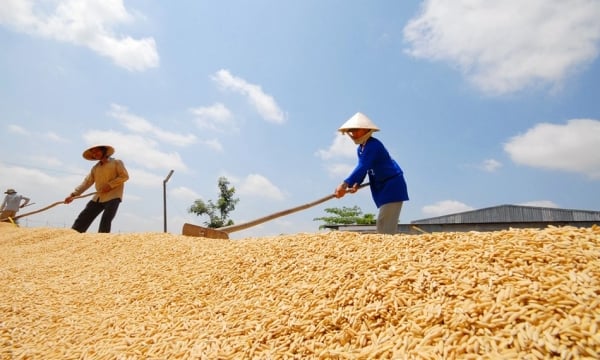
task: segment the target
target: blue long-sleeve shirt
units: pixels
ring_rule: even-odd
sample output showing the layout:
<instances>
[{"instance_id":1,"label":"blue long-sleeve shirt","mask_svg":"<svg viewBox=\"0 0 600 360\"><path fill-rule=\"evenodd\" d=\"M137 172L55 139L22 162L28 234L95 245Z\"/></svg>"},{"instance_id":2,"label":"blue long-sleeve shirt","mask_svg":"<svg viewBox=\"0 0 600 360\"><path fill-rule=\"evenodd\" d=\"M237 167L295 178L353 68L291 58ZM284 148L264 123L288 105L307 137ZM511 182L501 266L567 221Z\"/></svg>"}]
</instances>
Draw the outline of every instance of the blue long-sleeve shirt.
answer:
<instances>
[{"instance_id":1,"label":"blue long-sleeve shirt","mask_svg":"<svg viewBox=\"0 0 600 360\"><path fill-rule=\"evenodd\" d=\"M373 200L378 208L386 203L404 201L409 200L407 188L402 169L391 156L381 141L371 136L364 144L357 147L358 163L354 170L344 181L350 186L362 183L367 175L369 179L371 192Z\"/></svg>"}]
</instances>

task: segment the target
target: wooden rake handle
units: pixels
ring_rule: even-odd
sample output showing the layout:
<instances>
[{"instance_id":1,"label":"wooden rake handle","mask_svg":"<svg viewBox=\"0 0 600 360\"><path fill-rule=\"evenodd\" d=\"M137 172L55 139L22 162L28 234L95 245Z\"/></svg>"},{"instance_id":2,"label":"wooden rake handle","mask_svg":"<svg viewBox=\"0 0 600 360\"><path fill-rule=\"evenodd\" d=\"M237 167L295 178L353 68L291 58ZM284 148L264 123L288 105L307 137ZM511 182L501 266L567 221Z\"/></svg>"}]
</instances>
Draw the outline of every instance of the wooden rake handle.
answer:
<instances>
[{"instance_id":1,"label":"wooden rake handle","mask_svg":"<svg viewBox=\"0 0 600 360\"><path fill-rule=\"evenodd\" d=\"M304 204L290 209L285 210L262 217L245 223L217 228L216 230L222 231L228 233L230 233L243 230L268 221L293 213L318 205L331 199L335 198L335 194L329 195L309 203ZM364 183L359 186L357 190L369 185L369 183Z\"/></svg>"},{"instance_id":2,"label":"wooden rake handle","mask_svg":"<svg viewBox=\"0 0 600 360\"><path fill-rule=\"evenodd\" d=\"M13 220L17 220L17 219L31 215L45 211L51 208L61 204L64 204L64 200L62 201L58 201L51 204L43 208L30 212L19 215L14 217ZM72 198L74 199L78 199L87 197L92 195L97 194L97 192L93 192L87 194L75 197ZM7 218L5 219L0 219L0 221L4 221L9 219Z\"/></svg>"}]
</instances>

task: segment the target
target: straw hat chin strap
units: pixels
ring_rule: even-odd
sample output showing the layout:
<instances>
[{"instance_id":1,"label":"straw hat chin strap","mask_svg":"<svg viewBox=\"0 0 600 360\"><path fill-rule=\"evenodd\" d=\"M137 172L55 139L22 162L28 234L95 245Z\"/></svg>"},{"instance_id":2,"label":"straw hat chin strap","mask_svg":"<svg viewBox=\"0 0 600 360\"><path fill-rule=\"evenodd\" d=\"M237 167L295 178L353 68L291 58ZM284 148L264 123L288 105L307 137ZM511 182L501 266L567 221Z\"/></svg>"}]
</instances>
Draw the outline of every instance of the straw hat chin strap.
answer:
<instances>
[{"instance_id":1,"label":"straw hat chin strap","mask_svg":"<svg viewBox=\"0 0 600 360\"><path fill-rule=\"evenodd\" d=\"M358 145L364 145L364 144L371 136L376 130L372 129L364 135L359 138L356 139L352 138L353 141Z\"/></svg>"}]
</instances>

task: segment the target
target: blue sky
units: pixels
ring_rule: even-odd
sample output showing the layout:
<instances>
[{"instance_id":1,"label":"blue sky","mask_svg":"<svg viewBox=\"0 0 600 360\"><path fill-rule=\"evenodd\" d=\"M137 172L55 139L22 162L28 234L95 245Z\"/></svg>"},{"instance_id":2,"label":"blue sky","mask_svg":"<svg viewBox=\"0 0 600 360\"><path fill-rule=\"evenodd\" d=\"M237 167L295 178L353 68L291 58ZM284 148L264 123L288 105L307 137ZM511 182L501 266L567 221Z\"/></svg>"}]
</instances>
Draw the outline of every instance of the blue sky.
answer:
<instances>
[{"instance_id":1,"label":"blue sky","mask_svg":"<svg viewBox=\"0 0 600 360\"><path fill-rule=\"evenodd\" d=\"M65 198L94 165L80 156L88 146L105 142L116 147L115 157L124 161L131 175L112 232L163 232L163 181L171 169L175 171L167 184L168 232L179 233L185 221L201 225L209 219L186 212L196 199L217 200L217 178L225 175L235 188L239 203L230 217L239 224L330 195L356 164L354 144L335 130L358 110L368 115L382 130L377 134L405 172L411 200L404 205L401 222L504 204L520 204L600 211L600 60L600 0L465 1L362 1L320 0L290 1L4 0L0 12L0 152L0 189L13 188L36 203L22 211L31 211ZM366 213L377 213L367 189L230 235L235 238L317 231L325 208L357 205ZM87 200L81 200L21 219L22 226L69 227ZM89 230L98 231L96 221Z\"/></svg>"}]
</instances>

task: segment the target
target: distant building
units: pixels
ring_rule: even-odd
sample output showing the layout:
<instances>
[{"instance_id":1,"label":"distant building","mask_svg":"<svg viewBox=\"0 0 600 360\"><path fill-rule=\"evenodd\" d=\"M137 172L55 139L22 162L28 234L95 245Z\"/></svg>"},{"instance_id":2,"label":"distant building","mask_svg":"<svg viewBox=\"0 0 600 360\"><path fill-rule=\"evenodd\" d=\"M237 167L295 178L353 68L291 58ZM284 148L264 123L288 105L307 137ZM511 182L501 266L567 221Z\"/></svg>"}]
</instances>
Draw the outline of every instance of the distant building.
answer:
<instances>
[{"instance_id":1,"label":"distant building","mask_svg":"<svg viewBox=\"0 0 600 360\"><path fill-rule=\"evenodd\" d=\"M550 225L557 226L589 227L596 225L600 226L600 211L577 210L515 205L502 205L486 208L413 221L409 224L398 224L398 233L446 232L489 231L505 230L511 228L545 228ZM375 225L330 225L325 227L333 230L350 231L365 233L375 233Z\"/></svg>"}]
</instances>

